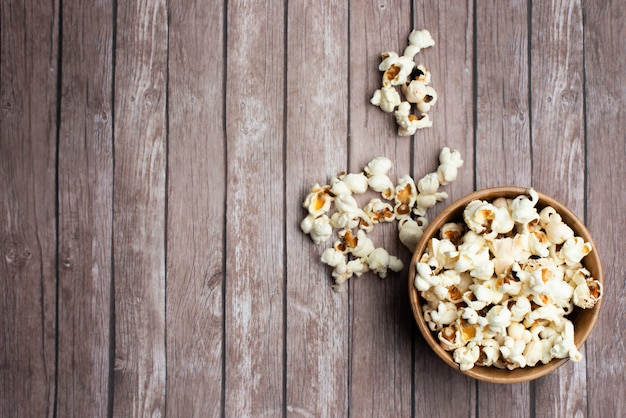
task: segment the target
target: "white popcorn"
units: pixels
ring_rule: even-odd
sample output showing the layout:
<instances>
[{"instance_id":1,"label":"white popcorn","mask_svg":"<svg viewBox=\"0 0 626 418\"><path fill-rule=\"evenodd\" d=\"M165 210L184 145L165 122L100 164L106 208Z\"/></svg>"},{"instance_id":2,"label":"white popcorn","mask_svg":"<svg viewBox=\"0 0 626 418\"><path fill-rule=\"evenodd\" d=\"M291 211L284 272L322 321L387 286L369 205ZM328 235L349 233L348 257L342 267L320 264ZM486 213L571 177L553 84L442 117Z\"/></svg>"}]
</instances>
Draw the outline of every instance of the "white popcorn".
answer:
<instances>
[{"instance_id":1,"label":"white popcorn","mask_svg":"<svg viewBox=\"0 0 626 418\"><path fill-rule=\"evenodd\" d=\"M495 305L487 312L486 317L488 325L491 331L495 333L506 334L506 329L511 323L511 311L504 305Z\"/></svg>"},{"instance_id":2,"label":"white popcorn","mask_svg":"<svg viewBox=\"0 0 626 418\"><path fill-rule=\"evenodd\" d=\"M302 206L308 210L310 214L316 217L320 216L325 213L329 211L333 198L329 193L329 186L320 186L319 184L315 184L310 191L303 202Z\"/></svg>"},{"instance_id":3,"label":"white popcorn","mask_svg":"<svg viewBox=\"0 0 626 418\"><path fill-rule=\"evenodd\" d=\"M463 218L468 227L477 234L490 233L491 223L495 217L496 208L491 204L487 202L478 200L474 200L467 205L463 212Z\"/></svg>"},{"instance_id":4,"label":"white popcorn","mask_svg":"<svg viewBox=\"0 0 626 418\"><path fill-rule=\"evenodd\" d=\"M393 271L400 271L403 267L402 262L396 257L388 255L390 254L383 248L377 248L371 251L367 257L367 262L369 269L379 276L381 278L385 278L387 275L387 270L390 269Z\"/></svg>"},{"instance_id":5,"label":"white popcorn","mask_svg":"<svg viewBox=\"0 0 626 418\"><path fill-rule=\"evenodd\" d=\"M437 309L430 312L431 322L430 327L434 330L440 330L446 325L452 324L456 320L457 316L457 309L454 303L448 302L440 302L437 307Z\"/></svg>"},{"instance_id":6,"label":"white popcorn","mask_svg":"<svg viewBox=\"0 0 626 418\"><path fill-rule=\"evenodd\" d=\"M355 217L359 209L358 204L354 197L349 194L341 194L335 197L335 206L339 212L344 212L350 214L355 214Z\"/></svg>"},{"instance_id":7,"label":"white popcorn","mask_svg":"<svg viewBox=\"0 0 626 418\"><path fill-rule=\"evenodd\" d=\"M415 66L415 63L411 57L399 56L394 52L388 52L381 55L382 60L378 70L383 71L382 84L384 87L397 86L406 83L408 77Z\"/></svg>"},{"instance_id":8,"label":"white popcorn","mask_svg":"<svg viewBox=\"0 0 626 418\"><path fill-rule=\"evenodd\" d=\"M463 161L458 150L451 151L449 147L445 147L440 151L439 158L440 164L437 169L437 175L440 185L446 185L457 179L458 168L462 167Z\"/></svg>"},{"instance_id":9,"label":"white popcorn","mask_svg":"<svg viewBox=\"0 0 626 418\"><path fill-rule=\"evenodd\" d=\"M467 345L458 348L454 351L453 358L456 363L459 364L460 370L465 371L469 370L474 367L474 365L478 359L480 354L480 350L477 344L472 342Z\"/></svg>"},{"instance_id":10,"label":"white popcorn","mask_svg":"<svg viewBox=\"0 0 626 418\"><path fill-rule=\"evenodd\" d=\"M415 287L422 292L429 290L434 285L438 284L438 279L434 274L433 276L433 271L429 265L425 263L421 262L417 262L416 265Z\"/></svg>"},{"instance_id":11,"label":"white popcorn","mask_svg":"<svg viewBox=\"0 0 626 418\"><path fill-rule=\"evenodd\" d=\"M364 171L368 177L375 175L386 175L390 170L392 166L392 161L385 157L377 157L372 160L364 167Z\"/></svg>"},{"instance_id":12,"label":"white popcorn","mask_svg":"<svg viewBox=\"0 0 626 418\"><path fill-rule=\"evenodd\" d=\"M434 206L438 202L447 199L448 195L444 192L437 192L440 185L437 173L429 173L420 179L417 184L418 193L416 201L417 205L415 212L418 216L423 216L427 210Z\"/></svg>"},{"instance_id":13,"label":"white popcorn","mask_svg":"<svg viewBox=\"0 0 626 418\"><path fill-rule=\"evenodd\" d=\"M511 320L517 322L521 322L524 318L531 310L531 304L527 296L521 295L516 298L514 305L510 306L511 316Z\"/></svg>"},{"instance_id":14,"label":"white popcorn","mask_svg":"<svg viewBox=\"0 0 626 418\"><path fill-rule=\"evenodd\" d=\"M330 247L332 248L328 248L322 253L321 260L323 263L328 265L331 267L335 267L342 263L345 263L346 256L340 251L336 250L337 249Z\"/></svg>"},{"instance_id":15,"label":"white popcorn","mask_svg":"<svg viewBox=\"0 0 626 418\"><path fill-rule=\"evenodd\" d=\"M398 221L399 237L400 241L412 252L414 252L420 239L423 235L424 229L427 225L427 220L423 217L419 217L416 221L409 217L404 217Z\"/></svg>"},{"instance_id":16,"label":"white popcorn","mask_svg":"<svg viewBox=\"0 0 626 418\"><path fill-rule=\"evenodd\" d=\"M368 185L367 178L364 173L350 173L348 174L342 173L337 176L332 177L330 181L330 193L336 196L343 194L361 194L367 192Z\"/></svg>"},{"instance_id":17,"label":"white popcorn","mask_svg":"<svg viewBox=\"0 0 626 418\"><path fill-rule=\"evenodd\" d=\"M406 101L415 104L418 110L423 113L427 113L430 109L437 101L437 94L434 88L427 85L427 83L418 79L414 79L407 84L402 84L402 91L405 97ZM399 101L396 106L400 104Z\"/></svg>"},{"instance_id":18,"label":"white popcorn","mask_svg":"<svg viewBox=\"0 0 626 418\"><path fill-rule=\"evenodd\" d=\"M512 219L517 223L522 224L525 228L532 221L539 219L539 215L536 210L535 206L538 201L538 195L531 187L527 192L530 199L527 196L521 195L513 199L509 205Z\"/></svg>"},{"instance_id":19,"label":"white popcorn","mask_svg":"<svg viewBox=\"0 0 626 418\"><path fill-rule=\"evenodd\" d=\"M495 364L499 360L500 352L500 345L496 340L492 339L484 339L478 343L480 348L480 355L476 362L476 365L483 366L491 366Z\"/></svg>"},{"instance_id":20,"label":"white popcorn","mask_svg":"<svg viewBox=\"0 0 626 418\"><path fill-rule=\"evenodd\" d=\"M490 246L493 257L494 270L496 275L501 275L517 261L527 259L531 254L524 254L525 248L525 242L521 235L517 235L513 238L509 237L494 239Z\"/></svg>"},{"instance_id":21,"label":"white popcorn","mask_svg":"<svg viewBox=\"0 0 626 418\"><path fill-rule=\"evenodd\" d=\"M391 180L387 175L383 174L376 174L368 177L368 185L373 191L381 193L381 196L387 200L393 199L395 194L395 186Z\"/></svg>"},{"instance_id":22,"label":"white popcorn","mask_svg":"<svg viewBox=\"0 0 626 418\"><path fill-rule=\"evenodd\" d=\"M517 340L508 336L504 338L504 344L500 347L500 351L505 364L508 369L513 369L526 366L526 359L524 355L524 352L526 348L526 343L522 340Z\"/></svg>"},{"instance_id":23,"label":"white popcorn","mask_svg":"<svg viewBox=\"0 0 626 418\"><path fill-rule=\"evenodd\" d=\"M561 248L561 252L564 257L564 262L569 266L577 266L583 258L592 251L592 247L590 243L584 241L584 239L580 237L571 237L564 242Z\"/></svg>"},{"instance_id":24,"label":"white popcorn","mask_svg":"<svg viewBox=\"0 0 626 418\"><path fill-rule=\"evenodd\" d=\"M419 50L434 46L435 42L431 35L429 31L425 29L421 30L412 30L408 37L409 45L413 46L418 48L416 54Z\"/></svg>"},{"instance_id":25,"label":"white popcorn","mask_svg":"<svg viewBox=\"0 0 626 418\"><path fill-rule=\"evenodd\" d=\"M395 189L395 195L394 199L396 204L394 208L394 212L397 219L409 216L417 198L417 188L411 176L405 175L398 180L398 184Z\"/></svg>"},{"instance_id":26,"label":"white popcorn","mask_svg":"<svg viewBox=\"0 0 626 418\"><path fill-rule=\"evenodd\" d=\"M398 92L393 86L385 86L375 91L370 101L371 104L380 107L380 109L387 113L392 113L395 109L401 102L400 94Z\"/></svg>"},{"instance_id":27,"label":"white popcorn","mask_svg":"<svg viewBox=\"0 0 626 418\"><path fill-rule=\"evenodd\" d=\"M395 219L395 215L393 207L388 203L386 203L379 199L376 198L372 200L362 209L375 225L380 222L391 222Z\"/></svg>"},{"instance_id":28,"label":"white popcorn","mask_svg":"<svg viewBox=\"0 0 626 418\"><path fill-rule=\"evenodd\" d=\"M319 244L327 241L331 238L333 229L330 224L330 220L327 215L322 215L314 220L310 233L311 238L315 244Z\"/></svg>"},{"instance_id":29,"label":"white popcorn","mask_svg":"<svg viewBox=\"0 0 626 418\"><path fill-rule=\"evenodd\" d=\"M585 309L594 307L602 295L603 291L602 285L599 281L589 277L589 272L584 269L580 269L574 273L571 283L575 286L573 293L573 304Z\"/></svg>"},{"instance_id":30,"label":"white popcorn","mask_svg":"<svg viewBox=\"0 0 626 418\"><path fill-rule=\"evenodd\" d=\"M574 232L568 225L563 222L561 217L554 208L548 206L541 211L540 216L540 225L544 228L549 240L555 244L561 244L574 236Z\"/></svg>"},{"instance_id":31,"label":"white popcorn","mask_svg":"<svg viewBox=\"0 0 626 418\"><path fill-rule=\"evenodd\" d=\"M402 101L394 113L396 121L399 126L398 132L399 136L412 136L417 130L432 126L432 122L429 117L425 112L418 116L411 113L410 103L407 101Z\"/></svg>"}]
</instances>

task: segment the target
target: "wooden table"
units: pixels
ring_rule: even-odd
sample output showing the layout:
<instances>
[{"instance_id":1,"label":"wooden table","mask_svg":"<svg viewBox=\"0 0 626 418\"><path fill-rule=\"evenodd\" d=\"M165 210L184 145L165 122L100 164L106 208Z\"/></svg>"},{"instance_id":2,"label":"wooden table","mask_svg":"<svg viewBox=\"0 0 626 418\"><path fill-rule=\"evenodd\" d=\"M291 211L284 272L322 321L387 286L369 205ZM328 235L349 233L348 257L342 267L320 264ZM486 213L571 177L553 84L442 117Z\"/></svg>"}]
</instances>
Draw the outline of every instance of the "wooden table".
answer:
<instances>
[{"instance_id":1,"label":"wooden table","mask_svg":"<svg viewBox=\"0 0 626 418\"><path fill-rule=\"evenodd\" d=\"M622 1L466 1L163 1L2 0L1 11L0 74L0 415L10 417L72 416L383 417L434 416L613 417L626 411L626 386L624 382L626 269L625 221L626 97L626 7ZM395 226L375 228L371 239L405 261L405 269L382 280L370 274L349 281L347 292L333 293L330 270L318 261L325 245L314 245L298 226L306 211L300 205L310 187L342 171L359 172L372 157L385 156L393 160L392 177L410 174L417 178L436 169L438 152L444 145L460 151L465 162L456 181L445 188L450 198L427 213L431 219L448 203L476 189L497 185L531 186L564 202L588 225L602 258L606 275L604 303L599 323L582 350L584 361L570 362L551 375L529 383L501 386L468 379L437 359L416 330L407 297L409 251L400 244ZM429 113L434 125L409 137L397 137L394 118L368 103L381 81L380 52L403 51L411 28L428 28L437 44L420 52L415 59L430 68L439 100Z\"/></svg>"}]
</instances>

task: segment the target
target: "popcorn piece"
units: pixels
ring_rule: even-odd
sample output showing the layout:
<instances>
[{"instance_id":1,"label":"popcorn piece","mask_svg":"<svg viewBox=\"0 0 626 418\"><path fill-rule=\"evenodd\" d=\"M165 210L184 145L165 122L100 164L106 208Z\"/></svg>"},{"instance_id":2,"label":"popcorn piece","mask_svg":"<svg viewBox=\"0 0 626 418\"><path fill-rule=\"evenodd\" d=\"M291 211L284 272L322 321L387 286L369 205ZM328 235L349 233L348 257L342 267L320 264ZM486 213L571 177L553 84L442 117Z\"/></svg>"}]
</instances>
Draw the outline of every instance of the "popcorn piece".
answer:
<instances>
[{"instance_id":1,"label":"popcorn piece","mask_svg":"<svg viewBox=\"0 0 626 418\"><path fill-rule=\"evenodd\" d=\"M580 269L574 273L571 283L575 286L573 293L573 304L585 309L593 308L599 300L603 293L603 289L602 285L598 280L588 277L589 273L586 269Z\"/></svg>"},{"instance_id":2,"label":"popcorn piece","mask_svg":"<svg viewBox=\"0 0 626 418\"><path fill-rule=\"evenodd\" d=\"M520 224L520 228L523 231L529 231L529 225L533 222L539 219L539 215L536 210L535 206L538 201L538 195L531 187L528 191L529 198L523 195L521 195L512 200L509 206L511 212L511 216L514 222Z\"/></svg>"},{"instance_id":3,"label":"popcorn piece","mask_svg":"<svg viewBox=\"0 0 626 418\"><path fill-rule=\"evenodd\" d=\"M415 46L415 47L419 48L417 52L419 52L419 50L434 46L435 42L431 35L429 31L424 29L425 30L413 30L410 34L408 38L409 42L409 45Z\"/></svg>"},{"instance_id":4,"label":"popcorn piece","mask_svg":"<svg viewBox=\"0 0 626 418\"><path fill-rule=\"evenodd\" d=\"M372 199L364 208L363 210L371 220L375 224L381 222L391 222L395 219L395 215L393 207L389 204L384 202L379 199Z\"/></svg>"},{"instance_id":5,"label":"popcorn piece","mask_svg":"<svg viewBox=\"0 0 626 418\"><path fill-rule=\"evenodd\" d=\"M310 233L311 238L315 244L319 244L327 241L331 238L332 234L332 227L330 224L330 220L327 215L322 215L314 220Z\"/></svg>"},{"instance_id":6,"label":"popcorn piece","mask_svg":"<svg viewBox=\"0 0 626 418\"><path fill-rule=\"evenodd\" d=\"M480 349L476 343L469 343L468 345L458 348L454 351L453 358L456 363L459 364L460 370L465 371L469 370L474 367L474 365L478 359L480 354Z\"/></svg>"},{"instance_id":7,"label":"popcorn piece","mask_svg":"<svg viewBox=\"0 0 626 418\"><path fill-rule=\"evenodd\" d=\"M407 84L402 84L402 91L407 101L416 104L418 110L423 113L427 113L437 100L437 94L434 88L428 85L424 82L417 79L411 81ZM396 106L400 104L397 102Z\"/></svg>"},{"instance_id":8,"label":"popcorn piece","mask_svg":"<svg viewBox=\"0 0 626 418\"><path fill-rule=\"evenodd\" d=\"M321 260L323 263L328 265L331 267L335 267L342 263L345 263L346 258L344 254L340 251L336 250L337 249L330 247L332 248L328 248L322 253Z\"/></svg>"},{"instance_id":9,"label":"popcorn piece","mask_svg":"<svg viewBox=\"0 0 626 418\"><path fill-rule=\"evenodd\" d=\"M315 184L306 197L302 205L310 212L308 213L316 217L320 216L329 211L333 198L329 193L329 186L320 186L319 184Z\"/></svg>"},{"instance_id":10,"label":"popcorn piece","mask_svg":"<svg viewBox=\"0 0 626 418\"><path fill-rule=\"evenodd\" d=\"M367 262L369 269L379 276L381 278L386 278L388 269L397 272L403 269L403 263L397 257L391 256L388 253L384 248L377 248L371 251L367 257Z\"/></svg>"},{"instance_id":11,"label":"popcorn piece","mask_svg":"<svg viewBox=\"0 0 626 418\"><path fill-rule=\"evenodd\" d=\"M416 200L417 206L414 212L419 216L423 216L427 210L434 206L438 202L444 200L449 196L444 192L438 192L439 185L440 185L438 177L436 173L429 173L420 179L417 184L418 194Z\"/></svg>"},{"instance_id":12,"label":"popcorn piece","mask_svg":"<svg viewBox=\"0 0 626 418\"><path fill-rule=\"evenodd\" d=\"M380 109L387 113L393 112L397 106L401 103L401 99L399 93L394 87L390 86L385 86L380 89L377 89L374 93L370 101L370 103L376 106L380 107Z\"/></svg>"},{"instance_id":13,"label":"popcorn piece","mask_svg":"<svg viewBox=\"0 0 626 418\"><path fill-rule=\"evenodd\" d=\"M382 83L384 87L396 86L405 83L415 66L413 59L405 56L399 56L394 52L389 52L381 54L382 61L378 69L383 72Z\"/></svg>"},{"instance_id":14,"label":"popcorn piece","mask_svg":"<svg viewBox=\"0 0 626 418\"><path fill-rule=\"evenodd\" d=\"M394 113L396 121L399 126L398 133L399 136L412 136L417 130L432 126L432 122L427 114L423 112L419 117L411 113L410 104L408 101L402 101Z\"/></svg>"},{"instance_id":15,"label":"popcorn piece","mask_svg":"<svg viewBox=\"0 0 626 418\"><path fill-rule=\"evenodd\" d=\"M364 167L364 171L368 177L376 175L386 175L390 170L392 166L392 162L388 158L384 157L376 157L371 161Z\"/></svg>"},{"instance_id":16,"label":"popcorn piece","mask_svg":"<svg viewBox=\"0 0 626 418\"><path fill-rule=\"evenodd\" d=\"M583 238L579 237L571 237L564 242L561 248L561 252L564 257L564 262L569 266L575 266L579 264L583 257L584 257L592 251L592 247L590 243L585 242Z\"/></svg>"},{"instance_id":17,"label":"popcorn piece","mask_svg":"<svg viewBox=\"0 0 626 418\"><path fill-rule=\"evenodd\" d=\"M417 188L411 176L405 175L398 180L398 184L395 189L395 202L394 213L398 219L409 216L417 198Z\"/></svg>"},{"instance_id":18,"label":"popcorn piece","mask_svg":"<svg viewBox=\"0 0 626 418\"><path fill-rule=\"evenodd\" d=\"M419 217L416 221L409 217L400 218L398 225L399 233L399 238L403 245L404 245L412 252L414 252L420 239L423 235L424 229L427 225L427 220L423 217Z\"/></svg>"},{"instance_id":19,"label":"popcorn piece","mask_svg":"<svg viewBox=\"0 0 626 418\"><path fill-rule=\"evenodd\" d=\"M539 216L541 226L544 228L548 238L553 244L561 244L574 236L573 230L568 225L563 222L561 217L554 208L548 206L542 210Z\"/></svg>"},{"instance_id":20,"label":"popcorn piece","mask_svg":"<svg viewBox=\"0 0 626 418\"><path fill-rule=\"evenodd\" d=\"M439 157L440 164L437 170L437 176L440 184L445 186L456 179L458 170L463 164L463 160L461 158L460 152L456 150L452 151L448 147L444 147L440 152Z\"/></svg>"}]
</instances>

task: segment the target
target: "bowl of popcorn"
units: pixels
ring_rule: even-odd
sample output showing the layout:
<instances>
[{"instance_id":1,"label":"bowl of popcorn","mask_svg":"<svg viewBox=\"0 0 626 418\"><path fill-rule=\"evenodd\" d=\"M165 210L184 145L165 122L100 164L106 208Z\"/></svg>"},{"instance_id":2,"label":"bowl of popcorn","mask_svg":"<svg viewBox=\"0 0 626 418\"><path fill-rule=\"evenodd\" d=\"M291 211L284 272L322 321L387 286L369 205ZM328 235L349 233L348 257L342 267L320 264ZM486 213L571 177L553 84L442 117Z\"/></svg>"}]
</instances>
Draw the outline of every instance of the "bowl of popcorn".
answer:
<instances>
[{"instance_id":1,"label":"bowl of popcorn","mask_svg":"<svg viewBox=\"0 0 626 418\"><path fill-rule=\"evenodd\" d=\"M558 201L531 188L511 187L496 187L473 192L447 207L427 227L414 253L409 270L409 290L411 306L419 329L429 346L448 364L466 375L484 381L496 383L516 383L533 380L551 372L570 360L579 361L583 358L579 350L591 332L599 316L603 289L603 276L600 258L589 232L572 211Z\"/></svg>"}]
</instances>

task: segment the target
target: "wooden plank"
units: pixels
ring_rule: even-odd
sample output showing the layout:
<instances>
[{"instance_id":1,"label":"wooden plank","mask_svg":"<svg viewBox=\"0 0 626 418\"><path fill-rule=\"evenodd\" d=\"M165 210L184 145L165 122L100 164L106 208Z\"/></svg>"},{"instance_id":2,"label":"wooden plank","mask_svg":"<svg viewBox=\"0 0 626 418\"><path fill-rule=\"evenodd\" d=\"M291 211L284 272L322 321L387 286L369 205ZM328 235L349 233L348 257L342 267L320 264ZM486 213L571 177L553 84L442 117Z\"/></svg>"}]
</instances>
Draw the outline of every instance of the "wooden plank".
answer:
<instances>
[{"instance_id":1,"label":"wooden plank","mask_svg":"<svg viewBox=\"0 0 626 418\"><path fill-rule=\"evenodd\" d=\"M428 211L427 218L431 220L448 204L473 190L474 181L473 170L474 163L473 152L474 147L473 88L473 58L474 16L473 3L469 1L460 3L416 1L414 5L414 15L415 29L429 29L436 45L419 53L416 59L430 69L432 77L431 84L438 93L438 100L429 113L433 123L432 128L419 131L415 134L414 155L414 174L418 179L427 173L435 171L439 163L438 156L441 148L445 146L459 150L465 163L459 170L457 181L440 189L449 193L449 198ZM459 404L468 416L474 416L476 401L476 383L449 367L432 352L419 334L415 341L414 408L417 416L425 416L436 410L439 416L454 416L459 414Z\"/></svg>"},{"instance_id":2,"label":"wooden plank","mask_svg":"<svg viewBox=\"0 0 626 418\"><path fill-rule=\"evenodd\" d=\"M585 21L585 66L587 169L586 204L587 224L602 259L605 278L603 302L600 318L586 345L585 355L587 367L588 392L587 405L588 416L620 416L626 408L626 386L624 382L623 360L626 356L623 334L626 312L623 307L626 299L626 263L623 256L626 252L626 219L623 208L626 197L626 170L623 163L626 159L626 126L622 110L626 105L626 93L621 76L626 65L626 57L623 53L623 40L626 36L625 18L626 14L623 3L615 1L594 1L584 3Z\"/></svg>"},{"instance_id":3,"label":"wooden plank","mask_svg":"<svg viewBox=\"0 0 626 418\"><path fill-rule=\"evenodd\" d=\"M322 253L330 244L316 246L297 226L307 213L300 205L314 183L327 184L329 177L347 169L348 105L348 15L347 3L327 0L313 3L295 2L289 4L287 18L287 44L286 173L285 192L287 253L286 344L287 369L286 374L286 409L289 416L347 416L349 393L349 301L348 292L334 293L329 269L319 261Z\"/></svg>"},{"instance_id":4,"label":"wooden plank","mask_svg":"<svg viewBox=\"0 0 626 418\"><path fill-rule=\"evenodd\" d=\"M533 187L560 200L582 218L584 214L585 194L585 153L583 115L583 28L582 7L580 1L560 1L556 2L536 2L532 4L531 41L531 75L532 127ZM551 374L535 382L535 412L537 416L575 416L587 412L586 398L579 395L587 391L585 360L578 363L570 362Z\"/></svg>"},{"instance_id":5,"label":"wooden plank","mask_svg":"<svg viewBox=\"0 0 626 418\"><path fill-rule=\"evenodd\" d=\"M531 187L532 174L530 128L528 50L528 26L527 1L512 1L506 8L498 5L497 1L476 2L477 49L476 66L477 94L476 121L476 189L504 185ZM532 408L529 382L507 386L478 382L478 415L492 416L502 414L502 405L507 405L507 414L518 417L528 417Z\"/></svg>"},{"instance_id":6,"label":"wooden plank","mask_svg":"<svg viewBox=\"0 0 626 418\"><path fill-rule=\"evenodd\" d=\"M114 229L113 233L114 265L115 327L114 416L163 415L165 408L165 242L166 113L167 37L167 13L165 1L143 3L122 2L117 5L117 30L115 63L114 134Z\"/></svg>"},{"instance_id":7,"label":"wooden plank","mask_svg":"<svg viewBox=\"0 0 626 418\"><path fill-rule=\"evenodd\" d=\"M56 132L58 57L59 2L7 1L0 5L0 221L0 242L2 257L0 264L0 409L5 416L52 416L54 412L56 366L55 362L56 256L55 194Z\"/></svg>"},{"instance_id":8,"label":"wooden plank","mask_svg":"<svg viewBox=\"0 0 626 418\"><path fill-rule=\"evenodd\" d=\"M112 59L113 5L108 1L85 5L73 1L63 3L63 28L61 106L59 137L58 183L59 269L57 414L61 416L105 416L108 412L112 313L111 304L112 268L112 197L113 193L112 120Z\"/></svg>"},{"instance_id":9,"label":"wooden plank","mask_svg":"<svg viewBox=\"0 0 626 418\"><path fill-rule=\"evenodd\" d=\"M229 1L227 15L227 40L226 123L227 145L226 247L225 344L225 416L277 416L284 409L284 256L284 153L283 149L284 121L284 84L285 56L284 45L285 27L283 3L278 1L261 2Z\"/></svg>"},{"instance_id":10,"label":"wooden plank","mask_svg":"<svg viewBox=\"0 0 626 418\"><path fill-rule=\"evenodd\" d=\"M412 316L406 298L409 252L399 241L396 222L378 224L368 235L377 247L383 247L392 255L400 257L405 262L405 269L400 273L390 273L384 281L370 272L358 279L350 279L350 355L351 359L350 382L350 415L355 416L407 416L411 415L412 349ZM407 39L411 29L411 4L406 2L391 1L382 3L351 4L350 11L349 124L349 172L361 172L366 164L377 156L385 156L394 163L390 175L393 179L411 173L411 137L397 137L397 126L393 114L387 114L369 103L371 96L381 85L382 74L378 69L381 53L391 51L401 54L408 43ZM356 196L362 205L378 194L372 192L362 196Z\"/></svg>"},{"instance_id":11,"label":"wooden plank","mask_svg":"<svg viewBox=\"0 0 626 418\"><path fill-rule=\"evenodd\" d=\"M166 341L167 353L167 416L220 416L222 409L223 308L224 248L224 204L226 197L225 183L224 114L223 100L224 94L224 3L193 1L172 3L170 9L168 118L169 122L168 162L167 221Z\"/></svg>"}]
</instances>

